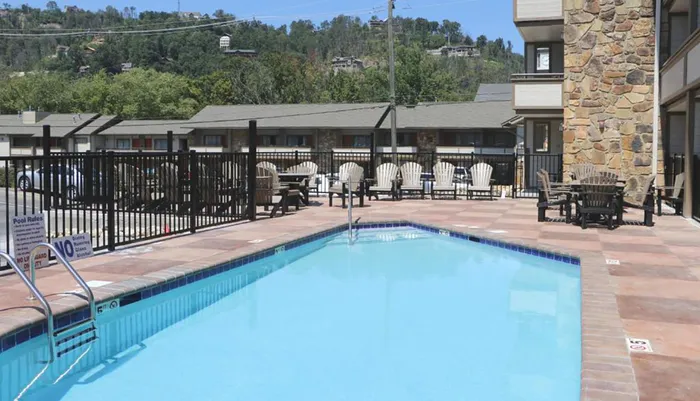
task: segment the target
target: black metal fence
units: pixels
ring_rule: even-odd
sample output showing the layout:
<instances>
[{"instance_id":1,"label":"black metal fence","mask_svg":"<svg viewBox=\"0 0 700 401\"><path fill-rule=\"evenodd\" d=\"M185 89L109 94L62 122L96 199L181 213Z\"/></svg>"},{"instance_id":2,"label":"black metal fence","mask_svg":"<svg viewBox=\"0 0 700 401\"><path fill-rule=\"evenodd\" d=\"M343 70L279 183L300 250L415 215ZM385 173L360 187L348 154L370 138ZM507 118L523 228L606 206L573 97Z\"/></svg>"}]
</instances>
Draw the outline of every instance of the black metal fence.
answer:
<instances>
[{"instance_id":1,"label":"black metal fence","mask_svg":"<svg viewBox=\"0 0 700 401\"><path fill-rule=\"evenodd\" d=\"M393 154L358 152L291 152L257 153L254 160L249 160L249 153L208 153L180 152L139 153L89 152L52 154L47 157L37 156L0 158L0 220L0 250L9 251L13 249L11 223L13 217L40 213L44 214L48 239L89 232L94 250L113 249L118 246L248 219L249 187L249 162L270 161L281 171L308 160L318 165L317 180L320 193L327 193L329 185L343 163L354 162L364 167L367 177L371 177L376 166L394 160ZM455 182L460 193L465 192L470 168L477 163L489 163L494 169L492 176L498 192L514 198L536 197L538 185L535 172L541 169L548 170L552 181L562 181L562 155L524 154L499 154L495 155L423 152L396 154L397 163L414 162L420 164L426 177L432 175L434 164L444 161L456 165Z\"/></svg>"},{"instance_id":2,"label":"black metal fence","mask_svg":"<svg viewBox=\"0 0 700 401\"><path fill-rule=\"evenodd\" d=\"M147 240L237 221L247 218L246 185L248 154L238 153L207 154L190 152L164 153L88 153L75 154L53 154L48 157L37 156L0 158L0 183L3 187L0 217L3 234L0 238L0 250L12 251L11 220L16 216L44 213L47 239L89 232L94 250L109 249L139 241Z\"/></svg>"},{"instance_id":3,"label":"black metal fence","mask_svg":"<svg viewBox=\"0 0 700 401\"><path fill-rule=\"evenodd\" d=\"M447 162L456 166L455 181L466 185L470 177L470 168L477 163L487 163L493 167L492 177L499 192L505 189L507 196L521 198L536 198L538 185L536 172L542 168L549 172L551 181L561 182L563 178L562 167L562 154L519 154L515 153L505 154L415 152L396 154L396 161L399 166L407 162L414 162L421 165L426 176L432 175L434 165L439 162ZM350 152L290 151L292 152L257 152L257 161L267 161L273 164L280 170L308 161L318 164L317 182L320 193L327 193L331 177L337 174L341 165L348 162L354 162L364 168L366 177L372 177L376 167L383 163L394 162L394 155L390 153Z\"/></svg>"}]
</instances>

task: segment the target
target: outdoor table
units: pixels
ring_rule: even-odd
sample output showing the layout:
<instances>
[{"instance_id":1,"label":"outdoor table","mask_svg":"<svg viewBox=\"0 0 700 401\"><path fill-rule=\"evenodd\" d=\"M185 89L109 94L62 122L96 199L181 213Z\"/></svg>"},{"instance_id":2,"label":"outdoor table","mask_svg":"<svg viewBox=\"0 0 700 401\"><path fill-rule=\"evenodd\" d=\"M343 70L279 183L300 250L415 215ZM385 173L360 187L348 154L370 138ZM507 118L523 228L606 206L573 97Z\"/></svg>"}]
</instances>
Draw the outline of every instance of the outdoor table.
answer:
<instances>
[{"instance_id":1,"label":"outdoor table","mask_svg":"<svg viewBox=\"0 0 700 401\"><path fill-rule=\"evenodd\" d=\"M281 183L294 187L298 188L304 180L309 178L309 173L285 172L281 172L283 173L278 173ZM302 201L306 206L309 206L309 197L308 186L305 186L301 191L301 195Z\"/></svg>"},{"instance_id":2,"label":"outdoor table","mask_svg":"<svg viewBox=\"0 0 700 401\"><path fill-rule=\"evenodd\" d=\"M618 179L615 185L616 190L616 194L617 224L620 225L622 224L622 212L624 197L624 190L626 185L626 181ZM574 194L578 193L582 191L582 183L578 180L574 180L568 184L571 188ZM573 222L578 222L578 220L574 218Z\"/></svg>"}]
</instances>

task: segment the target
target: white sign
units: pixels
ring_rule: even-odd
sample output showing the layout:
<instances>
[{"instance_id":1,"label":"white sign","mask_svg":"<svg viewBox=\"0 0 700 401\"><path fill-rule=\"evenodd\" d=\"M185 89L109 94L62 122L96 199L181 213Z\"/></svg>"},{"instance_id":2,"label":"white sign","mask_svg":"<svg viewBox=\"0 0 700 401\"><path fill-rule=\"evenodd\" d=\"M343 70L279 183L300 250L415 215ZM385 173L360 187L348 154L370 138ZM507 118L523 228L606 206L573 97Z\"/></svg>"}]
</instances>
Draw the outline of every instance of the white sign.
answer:
<instances>
[{"instance_id":1,"label":"white sign","mask_svg":"<svg viewBox=\"0 0 700 401\"><path fill-rule=\"evenodd\" d=\"M649 340L645 339L627 338L627 343L629 351L634 352L641 352L652 353L653 351Z\"/></svg>"},{"instance_id":2,"label":"white sign","mask_svg":"<svg viewBox=\"0 0 700 401\"><path fill-rule=\"evenodd\" d=\"M80 233L80 234L52 239L52 243L65 259L69 261L72 261L92 256L93 252L90 235L87 233Z\"/></svg>"},{"instance_id":3,"label":"white sign","mask_svg":"<svg viewBox=\"0 0 700 401\"><path fill-rule=\"evenodd\" d=\"M31 250L38 244L46 241L46 235L44 215L41 213L32 215L16 216L12 218L12 237L14 245L14 256L19 267L25 270L29 270L30 264L29 258ZM37 255L35 259L35 267L39 268L48 265L48 249L42 249Z\"/></svg>"}]
</instances>

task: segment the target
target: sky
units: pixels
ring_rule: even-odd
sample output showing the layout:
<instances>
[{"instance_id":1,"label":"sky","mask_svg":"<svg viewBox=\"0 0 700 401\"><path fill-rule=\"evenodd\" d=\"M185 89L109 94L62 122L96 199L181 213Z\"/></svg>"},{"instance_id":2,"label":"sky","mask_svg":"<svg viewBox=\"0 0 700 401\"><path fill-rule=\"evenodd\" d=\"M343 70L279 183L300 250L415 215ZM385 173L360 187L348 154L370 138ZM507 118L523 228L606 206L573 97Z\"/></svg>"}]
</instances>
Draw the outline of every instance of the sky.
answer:
<instances>
[{"instance_id":1,"label":"sky","mask_svg":"<svg viewBox=\"0 0 700 401\"><path fill-rule=\"evenodd\" d=\"M318 23L342 13L346 15L356 15L365 20L376 14L381 19L386 18L387 0L270 0L242 1L208 0L180 0L180 11L195 11L212 15L216 9L221 9L240 18L250 18L254 16L264 22L278 26L289 23L297 19L308 19ZM513 23L513 0L396 0L395 15L414 18L421 17L431 20L441 21L447 19L461 23L462 31L475 38L483 33L491 40L501 36L505 41L510 40L516 52L523 53L523 42ZM65 1L57 0L59 7L74 5L91 10L103 9L110 5L120 10L126 7L135 6L137 11L177 11L178 0L73 0ZM43 8L48 0L29 0L30 6ZM19 5L18 2L10 0L10 4Z\"/></svg>"}]
</instances>

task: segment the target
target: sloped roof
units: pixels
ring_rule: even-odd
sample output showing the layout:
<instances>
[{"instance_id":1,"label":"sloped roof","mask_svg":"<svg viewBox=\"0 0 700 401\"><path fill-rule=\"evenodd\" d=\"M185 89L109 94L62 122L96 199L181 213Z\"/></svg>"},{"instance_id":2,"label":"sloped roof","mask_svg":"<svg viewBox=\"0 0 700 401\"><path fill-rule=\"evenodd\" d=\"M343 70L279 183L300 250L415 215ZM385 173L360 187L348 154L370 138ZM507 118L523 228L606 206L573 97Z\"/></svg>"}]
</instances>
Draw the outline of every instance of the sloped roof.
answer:
<instances>
[{"instance_id":1,"label":"sloped roof","mask_svg":"<svg viewBox=\"0 0 700 401\"><path fill-rule=\"evenodd\" d=\"M85 126L75 134L78 135L92 135L98 133L102 130L105 129L108 124L112 123L116 120L116 116L112 115L103 115L94 120Z\"/></svg>"},{"instance_id":2,"label":"sloped roof","mask_svg":"<svg viewBox=\"0 0 700 401\"><path fill-rule=\"evenodd\" d=\"M402 107L397 110L397 124L399 128L410 129L430 128L439 129L484 128L502 128L502 123L513 116L512 106L509 101L491 101L486 102L442 103L423 104L412 107Z\"/></svg>"},{"instance_id":3,"label":"sloped roof","mask_svg":"<svg viewBox=\"0 0 700 401\"><path fill-rule=\"evenodd\" d=\"M248 127L248 120L257 120L258 128L373 128L388 105L387 103L365 103L361 104L297 104L261 105L207 106L186 123L186 127L201 129L228 128L232 129L239 128L243 129ZM388 118L384 124L388 126Z\"/></svg>"},{"instance_id":4,"label":"sloped roof","mask_svg":"<svg viewBox=\"0 0 700 401\"><path fill-rule=\"evenodd\" d=\"M24 135L38 137L43 137L43 125L51 125L51 137L64 137L79 130L94 119L99 114L51 114L33 124L27 124L22 121L22 118L17 115L0 115L0 135Z\"/></svg>"},{"instance_id":5,"label":"sloped roof","mask_svg":"<svg viewBox=\"0 0 700 401\"><path fill-rule=\"evenodd\" d=\"M129 136L146 135L150 136L155 135L166 135L168 131L173 131L173 135L186 135L192 131L192 128L183 128L183 126L188 120L125 120L100 132L99 135L122 135Z\"/></svg>"},{"instance_id":6,"label":"sloped roof","mask_svg":"<svg viewBox=\"0 0 700 401\"><path fill-rule=\"evenodd\" d=\"M316 104L208 106L186 123L185 127L197 129L247 129L249 120L257 120L258 128L302 128L373 129L388 105L384 103L367 103L365 104ZM408 107L404 106L397 107L397 129L444 128L502 128L502 123L513 116L512 106L509 101L493 102L426 103ZM390 119L386 118L380 128L385 129L390 128Z\"/></svg>"},{"instance_id":7,"label":"sloped roof","mask_svg":"<svg viewBox=\"0 0 700 401\"><path fill-rule=\"evenodd\" d=\"M497 84L480 84L474 102L490 101L512 101L512 83L499 83Z\"/></svg>"}]
</instances>

